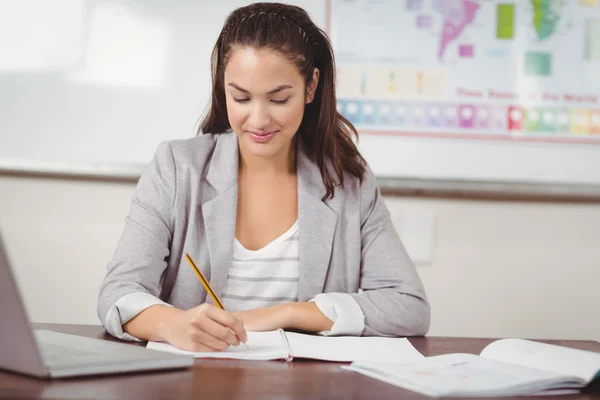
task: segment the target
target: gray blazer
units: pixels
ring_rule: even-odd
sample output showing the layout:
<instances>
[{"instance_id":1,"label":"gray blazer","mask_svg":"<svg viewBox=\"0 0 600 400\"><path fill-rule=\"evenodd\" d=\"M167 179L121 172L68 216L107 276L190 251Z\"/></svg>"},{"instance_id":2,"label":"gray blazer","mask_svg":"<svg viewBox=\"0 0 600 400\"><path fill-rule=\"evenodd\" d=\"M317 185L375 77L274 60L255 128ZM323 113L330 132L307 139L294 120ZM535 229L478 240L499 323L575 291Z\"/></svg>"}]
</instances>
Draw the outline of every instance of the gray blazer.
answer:
<instances>
[{"instance_id":1,"label":"gray blazer","mask_svg":"<svg viewBox=\"0 0 600 400\"><path fill-rule=\"evenodd\" d=\"M105 327L108 311L123 296L138 292L148 293L180 309L188 309L206 302L207 294L182 254L189 252L218 295L222 292L231 263L237 209L238 142L235 133L201 135L191 139L165 142L160 145L148 169L139 180L125 227L100 289L97 313ZM322 201L325 191L319 169L299 147L297 160L300 242L299 301L307 301L322 292L347 292L356 299L365 316L364 335L395 336L425 335L429 329L430 309L421 281L394 228L371 170L367 169L363 182L351 176L345 176L344 189L337 187L333 199Z\"/></svg>"}]
</instances>

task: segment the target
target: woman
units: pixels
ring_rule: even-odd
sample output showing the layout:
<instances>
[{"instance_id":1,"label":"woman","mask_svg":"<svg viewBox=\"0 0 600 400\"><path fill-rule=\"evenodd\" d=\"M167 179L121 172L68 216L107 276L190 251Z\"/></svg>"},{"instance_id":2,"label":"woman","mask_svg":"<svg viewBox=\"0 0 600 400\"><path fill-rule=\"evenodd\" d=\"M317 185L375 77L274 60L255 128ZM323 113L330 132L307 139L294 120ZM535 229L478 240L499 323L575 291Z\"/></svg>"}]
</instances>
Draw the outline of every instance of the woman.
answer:
<instances>
[{"instance_id":1,"label":"woman","mask_svg":"<svg viewBox=\"0 0 600 400\"><path fill-rule=\"evenodd\" d=\"M356 129L336 111L334 60L329 40L301 8L274 3L258 3L237 9L227 19L212 52L212 103L197 138L161 143L150 166L137 185L127 223L100 290L98 314L108 333L124 339L166 341L182 349L197 351L217 351L246 340L246 331L293 329L337 335L370 335L393 336L424 335L429 328L430 310L422 284L395 231L373 175L350 138ZM207 294L182 255L189 252L224 303L226 312L207 302Z\"/></svg>"}]
</instances>

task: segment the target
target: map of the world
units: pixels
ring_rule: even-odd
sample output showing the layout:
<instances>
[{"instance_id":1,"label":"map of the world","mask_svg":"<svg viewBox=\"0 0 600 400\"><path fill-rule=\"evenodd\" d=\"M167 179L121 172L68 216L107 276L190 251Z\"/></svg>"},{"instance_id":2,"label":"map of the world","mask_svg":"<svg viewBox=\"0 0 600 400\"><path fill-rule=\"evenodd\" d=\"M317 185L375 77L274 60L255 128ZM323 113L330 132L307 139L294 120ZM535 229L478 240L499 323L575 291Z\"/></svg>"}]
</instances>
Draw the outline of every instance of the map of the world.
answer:
<instances>
[{"instance_id":1,"label":"map of the world","mask_svg":"<svg viewBox=\"0 0 600 400\"><path fill-rule=\"evenodd\" d=\"M548 141L600 143L600 0L329 0L329 31L334 47L338 70L337 89L339 110L362 132L460 137L472 137Z\"/></svg>"}]
</instances>

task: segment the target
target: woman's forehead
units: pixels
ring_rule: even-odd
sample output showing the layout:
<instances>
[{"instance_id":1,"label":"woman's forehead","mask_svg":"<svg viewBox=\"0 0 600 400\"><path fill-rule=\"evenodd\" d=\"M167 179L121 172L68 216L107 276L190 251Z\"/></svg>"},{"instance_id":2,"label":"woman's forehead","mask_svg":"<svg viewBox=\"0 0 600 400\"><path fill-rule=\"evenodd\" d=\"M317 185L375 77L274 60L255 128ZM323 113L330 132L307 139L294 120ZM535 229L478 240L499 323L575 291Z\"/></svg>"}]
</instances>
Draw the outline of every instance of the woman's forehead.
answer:
<instances>
[{"instance_id":1,"label":"woman's forehead","mask_svg":"<svg viewBox=\"0 0 600 400\"><path fill-rule=\"evenodd\" d=\"M274 50L265 48L259 49L255 49L251 47L233 48L225 69L225 77L226 81L235 81L238 85L242 86L242 81L253 86L259 86L263 84L273 85L273 82L280 84L286 83L292 85L304 82L300 74L297 67L287 58L279 52Z\"/></svg>"}]
</instances>

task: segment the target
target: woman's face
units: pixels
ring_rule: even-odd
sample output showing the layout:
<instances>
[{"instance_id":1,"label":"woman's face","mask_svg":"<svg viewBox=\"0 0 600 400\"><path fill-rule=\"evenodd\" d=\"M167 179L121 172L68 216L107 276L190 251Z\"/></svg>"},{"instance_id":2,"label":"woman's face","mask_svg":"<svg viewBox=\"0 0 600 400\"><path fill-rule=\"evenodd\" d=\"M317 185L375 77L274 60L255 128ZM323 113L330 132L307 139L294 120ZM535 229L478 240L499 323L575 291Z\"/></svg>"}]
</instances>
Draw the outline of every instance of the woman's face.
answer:
<instances>
[{"instance_id":1,"label":"woman's face","mask_svg":"<svg viewBox=\"0 0 600 400\"><path fill-rule=\"evenodd\" d=\"M241 153L262 157L273 157L284 154L289 154L293 139L302 121L305 105L312 101L318 78L318 70L315 69L313 82L307 91L303 79L296 66L279 53L269 49L256 49L249 47L233 48L224 72L224 78L227 111L230 125L238 137Z\"/></svg>"}]
</instances>

